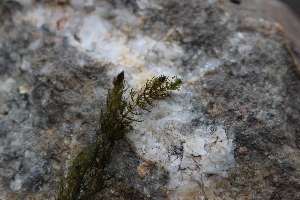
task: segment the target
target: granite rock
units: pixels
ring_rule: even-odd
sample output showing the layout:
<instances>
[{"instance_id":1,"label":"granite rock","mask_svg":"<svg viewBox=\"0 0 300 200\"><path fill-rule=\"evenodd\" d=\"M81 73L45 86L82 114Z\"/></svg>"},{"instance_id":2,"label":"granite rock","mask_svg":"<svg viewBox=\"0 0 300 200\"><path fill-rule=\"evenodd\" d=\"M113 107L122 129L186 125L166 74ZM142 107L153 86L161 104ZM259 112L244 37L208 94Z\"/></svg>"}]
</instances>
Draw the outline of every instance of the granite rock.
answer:
<instances>
[{"instance_id":1,"label":"granite rock","mask_svg":"<svg viewBox=\"0 0 300 200\"><path fill-rule=\"evenodd\" d=\"M108 168L114 176L110 187L98 193L98 199L299 199L300 179L300 82L297 66L299 51L285 35L281 26L255 14L249 14L249 9L229 1L177 1L150 1L146 0L128 1L70 1L10 1L1 5L0 46L0 199L54 199L55 191L60 179L76 155L87 145L93 141L98 124L99 114L105 102L107 91L112 88L113 77L124 69L129 87L138 88L148 79L162 74L180 77L183 81L182 89L165 101L157 102L157 107L143 116L145 121L134 124L134 130L116 144Z\"/></svg>"}]
</instances>

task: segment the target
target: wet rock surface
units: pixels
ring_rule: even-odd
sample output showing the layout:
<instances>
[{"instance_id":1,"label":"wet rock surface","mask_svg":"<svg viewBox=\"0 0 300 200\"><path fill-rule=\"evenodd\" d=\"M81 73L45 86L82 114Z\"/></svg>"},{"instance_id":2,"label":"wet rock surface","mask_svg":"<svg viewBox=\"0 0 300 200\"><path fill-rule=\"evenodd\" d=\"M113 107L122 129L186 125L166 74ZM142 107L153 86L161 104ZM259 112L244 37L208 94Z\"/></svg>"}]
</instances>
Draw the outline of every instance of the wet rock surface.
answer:
<instances>
[{"instance_id":1,"label":"wet rock surface","mask_svg":"<svg viewBox=\"0 0 300 200\"><path fill-rule=\"evenodd\" d=\"M142 133L145 128L136 127L136 131L116 144L108 169L115 177L110 181L111 186L100 193L98 199L273 199L299 199L300 179L300 80L294 60L297 56L297 49L292 56L289 47L290 43L276 24L250 16L242 18L226 7L222 1L200 1L184 2L175 0L166 2L130 1L126 4L117 1L107 2L109 9L127 10L135 15L144 17L139 27L129 37L135 38L134 34L150 37L161 43L177 41L183 52L177 58L167 55L168 51L151 50L145 56L147 69L165 62L174 69L183 80L182 93L176 94L167 102L175 107L178 102L188 106L183 109L193 116L176 129L178 122L173 119L173 132L168 127L157 131L171 138L180 131L181 137L192 138L204 135L202 152L195 156L195 152L188 154L189 140L168 146L167 139L158 140L159 134L152 131L154 136L146 141L145 153L139 143L147 133ZM109 60L100 59L89 51L83 51L74 46L67 37L62 37L60 32L51 28L48 24L38 27L29 22L19 24L14 18L14 11L8 12L6 7L2 7L0 36L0 199L54 199L55 190L62 175L82 148L93 141L95 130L98 126L99 112L105 101L107 92L112 86L113 75L118 69L119 65ZM219 133L226 133L226 141L232 139L234 148L228 148L228 153L235 161L222 161L227 167L218 167L217 161L206 165L203 160L217 158L209 155L218 155L214 150L212 141L227 148L218 138L214 138ZM172 164L151 160L150 139L157 137L154 145L162 145L161 149L168 149L167 153L158 156L180 159L178 166L179 175L166 167ZM158 124L165 114L158 110L156 115L148 115ZM129 33L111 16L104 16L124 32ZM145 70L138 68L140 71L132 73L132 78ZM51 9L60 9L64 5L54 5ZM24 4L22 13L31 8ZM179 183L185 181L189 187L185 188ZM196 131L205 129L209 131L200 134ZM93 12L91 8L85 15ZM221 158L227 154L219 153ZM197 164L190 164L193 159Z\"/></svg>"}]
</instances>

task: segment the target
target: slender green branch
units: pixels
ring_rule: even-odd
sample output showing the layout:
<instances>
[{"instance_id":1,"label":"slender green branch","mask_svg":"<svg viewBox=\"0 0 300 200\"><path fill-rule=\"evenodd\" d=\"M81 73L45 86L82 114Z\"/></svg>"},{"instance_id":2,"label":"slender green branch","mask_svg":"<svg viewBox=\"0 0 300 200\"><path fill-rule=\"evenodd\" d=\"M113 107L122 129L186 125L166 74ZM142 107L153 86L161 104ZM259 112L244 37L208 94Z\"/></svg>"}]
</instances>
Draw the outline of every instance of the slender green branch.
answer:
<instances>
[{"instance_id":1,"label":"slender green branch","mask_svg":"<svg viewBox=\"0 0 300 200\"><path fill-rule=\"evenodd\" d=\"M153 101L155 100L164 99L169 96L171 90L179 90L182 83L181 79L174 77L170 78L163 75L147 81L139 94L132 89L130 91L130 101L123 97L125 90L124 72L121 72L113 81L114 87L108 94L105 108L101 110L99 124L100 122L100 129L96 131L96 141L85 148L77 156L69 168L67 173L61 180L56 192L56 200L88 200L93 199L98 192L107 187L108 187L107 182L111 177L106 170L109 160L110 155L114 147L116 141L120 139L132 129L131 122L135 121L139 122L139 120L133 117L143 114L143 111L150 111L149 108L154 106ZM141 111L137 111L139 107Z\"/></svg>"}]
</instances>

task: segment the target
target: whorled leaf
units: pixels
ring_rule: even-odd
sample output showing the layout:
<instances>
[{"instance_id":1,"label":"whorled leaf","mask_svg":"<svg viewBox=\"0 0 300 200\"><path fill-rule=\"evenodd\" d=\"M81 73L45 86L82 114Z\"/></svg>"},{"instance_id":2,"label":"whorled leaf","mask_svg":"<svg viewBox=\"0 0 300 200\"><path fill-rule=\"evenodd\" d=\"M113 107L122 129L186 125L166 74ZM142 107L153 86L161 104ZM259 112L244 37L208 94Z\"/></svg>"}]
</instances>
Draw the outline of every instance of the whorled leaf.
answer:
<instances>
[{"instance_id":1,"label":"whorled leaf","mask_svg":"<svg viewBox=\"0 0 300 200\"><path fill-rule=\"evenodd\" d=\"M72 164L68 169L67 173L61 180L56 192L56 200L92 200L96 193L107 187L107 182L111 177L106 171L110 155L114 147L116 141L120 139L132 129L131 122L139 120L133 117L143 114L143 111L150 111L150 107L154 105L153 101L155 100L164 99L169 96L171 90L179 90L182 83L181 79L174 77L170 78L164 75L148 80L146 84L139 93L135 92L132 88L130 91L130 98L128 99L124 98L125 87L124 72L122 72L113 80L114 88L108 92L105 108L101 110L100 121L99 119L100 127L96 132L96 141L85 148L77 155Z\"/></svg>"}]
</instances>

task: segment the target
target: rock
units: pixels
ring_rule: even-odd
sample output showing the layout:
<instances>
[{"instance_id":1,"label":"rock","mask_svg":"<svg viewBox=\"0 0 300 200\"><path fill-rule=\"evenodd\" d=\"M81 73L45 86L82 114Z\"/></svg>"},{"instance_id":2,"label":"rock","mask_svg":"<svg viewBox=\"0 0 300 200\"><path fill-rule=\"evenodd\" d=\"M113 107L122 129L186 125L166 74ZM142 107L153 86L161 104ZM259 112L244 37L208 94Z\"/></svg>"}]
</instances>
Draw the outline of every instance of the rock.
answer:
<instances>
[{"instance_id":1,"label":"rock","mask_svg":"<svg viewBox=\"0 0 300 200\"><path fill-rule=\"evenodd\" d=\"M137 168L137 171L140 177L144 177L150 174L150 170L147 168L151 165L147 162L145 162L141 163Z\"/></svg>"},{"instance_id":2,"label":"rock","mask_svg":"<svg viewBox=\"0 0 300 200\"><path fill-rule=\"evenodd\" d=\"M138 90L145 84L146 80L158 75L177 76L183 80L182 89L163 101L159 101L152 111L142 116L143 122L134 123L134 130L116 144L106 171L115 176L109 181L110 186L99 193L97 199L299 199L300 181L300 77L297 73L299 50L296 43L286 37L283 26L273 22L268 13L258 9L262 4L256 1L252 4L247 1L205 1L149 1L139 0L126 2L116 0L112 1L87 1L83 3L76 1L50 1L46 4L30 1L1 4L0 47L0 172L0 199L54 199L56 186L77 154L95 139L95 131L98 127L99 113L105 103L107 91L113 87L113 77L124 69L128 86ZM17 10L11 5L19 5Z\"/></svg>"}]
</instances>

